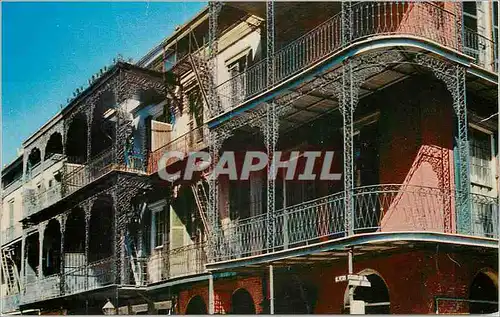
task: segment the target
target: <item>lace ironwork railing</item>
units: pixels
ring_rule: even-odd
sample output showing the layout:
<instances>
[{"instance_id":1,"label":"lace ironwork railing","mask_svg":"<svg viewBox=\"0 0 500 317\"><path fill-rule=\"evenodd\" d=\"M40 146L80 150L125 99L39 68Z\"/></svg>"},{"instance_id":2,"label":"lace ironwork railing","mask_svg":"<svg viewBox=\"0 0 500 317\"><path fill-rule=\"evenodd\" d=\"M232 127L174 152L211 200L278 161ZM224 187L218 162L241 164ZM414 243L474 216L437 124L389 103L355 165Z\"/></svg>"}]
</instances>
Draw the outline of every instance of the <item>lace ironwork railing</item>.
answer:
<instances>
[{"instance_id":1,"label":"lace ironwork railing","mask_svg":"<svg viewBox=\"0 0 500 317\"><path fill-rule=\"evenodd\" d=\"M498 58L497 43L492 40L485 37L474 31L464 27L464 34L463 38L464 48L464 53L474 58L476 64L490 71L494 72L498 72Z\"/></svg>"},{"instance_id":2,"label":"lace ironwork railing","mask_svg":"<svg viewBox=\"0 0 500 317\"><path fill-rule=\"evenodd\" d=\"M464 52L476 58L477 65L490 69L496 69L497 54L493 56L496 46L493 42L467 30L463 36L464 48L460 47L462 32L455 13L445 9L443 3L438 4L426 1L418 2L373 2L359 2L351 6L350 33L347 39L348 43L342 43L342 11L337 14L276 52L274 56L274 73L276 78L275 83L279 84L284 80L301 72L349 44L379 35L403 35L426 39L448 48ZM224 111L232 110L247 100L271 88L266 79L267 68L267 57L232 77L228 80L218 85L217 90ZM484 57L477 51L484 47Z\"/></svg>"},{"instance_id":3,"label":"lace ironwork railing","mask_svg":"<svg viewBox=\"0 0 500 317\"><path fill-rule=\"evenodd\" d=\"M353 214L354 234L373 232L416 231L450 233L457 232L451 225L455 216L456 192L431 187L391 184L357 187L353 193ZM275 212L273 223L276 229L273 239L274 250L287 249L302 245L345 236L345 216L344 193L337 193L284 208ZM266 244L267 224L268 219L266 213L257 216L238 220L233 220L221 226L222 230L220 241L222 253L219 260L225 260L261 254L267 252ZM498 238L498 199L475 194L471 194L472 231L474 236Z\"/></svg>"}]
</instances>

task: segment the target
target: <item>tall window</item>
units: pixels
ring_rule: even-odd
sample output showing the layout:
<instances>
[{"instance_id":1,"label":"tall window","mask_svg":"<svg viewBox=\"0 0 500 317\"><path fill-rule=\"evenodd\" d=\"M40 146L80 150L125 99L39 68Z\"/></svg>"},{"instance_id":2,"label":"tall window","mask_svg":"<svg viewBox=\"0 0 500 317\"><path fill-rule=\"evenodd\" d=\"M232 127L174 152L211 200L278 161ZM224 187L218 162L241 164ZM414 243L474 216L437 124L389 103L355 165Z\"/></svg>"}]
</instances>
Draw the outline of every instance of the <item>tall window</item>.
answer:
<instances>
[{"instance_id":1,"label":"tall window","mask_svg":"<svg viewBox=\"0 0 500 317\"><path fill-rule=\"evenodd\" d=\"M492 136L489 134L474 128L469 128L469 140L471 167L471 182L481 186L492 187L493 177L491 162L492 158Z\"/></svg>"},{"instance_id":2,"label":"tall window","mask_svg":"<svg viewBox=\"0 0 500 317\"><path fill-rule=\"evenodd\" d=\"M149 206L151 210L151 229L152 227L151 234L151 247L154 249L163 246L165 239L166 226L165 217L166 212L165 211L165 201L160 201Z\"/></svg>"},{"instance_id":3,"label":"tall window","mask_svg":"<svg viewBox=\"0 0 500 317\"><path fill-rule=\"evenodd\" d=\"M477 13L476 2L474 1L464 1L463 4L463 8L464 26L475 33L477 30Z\"/></svg>"},{"instance_id":4,"label":"tall window","mask_svg":"<svg viewBox=\"0 0 500 317\"><path fill-rule=\"evenodd\" d=\"M14 199L13 199L9 201L9 227L13 227L14 225Z\"/></svg>"}]
</instances>

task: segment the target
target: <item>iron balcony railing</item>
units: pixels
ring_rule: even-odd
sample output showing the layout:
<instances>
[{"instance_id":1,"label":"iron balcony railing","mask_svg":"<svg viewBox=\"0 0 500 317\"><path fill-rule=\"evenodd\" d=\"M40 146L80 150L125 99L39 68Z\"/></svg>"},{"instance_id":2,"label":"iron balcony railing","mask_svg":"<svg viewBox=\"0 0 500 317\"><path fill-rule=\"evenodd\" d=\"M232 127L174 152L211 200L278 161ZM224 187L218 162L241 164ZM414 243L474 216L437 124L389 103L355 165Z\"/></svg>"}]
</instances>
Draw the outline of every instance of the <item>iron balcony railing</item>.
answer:
<instances>
[{"instance_id":1,"label":"iron balcony railing","mask_svg":"<svg viewBox=\"0 0 500 317\"><path fill-rule=\"evenodd\" d=\"M149 155L148 166L147 170L149 175L158 172L158 165L160 160L165 153L174 151L184 153L185 155L191 152L195 152L207 147L206 138L206 126L200 126L182 135L156 150ZM178 161L178 158L172 157L166 163L165 167L170 165Z\"/></svg>"},{"instance_id":2,"label":"iron balcony railing","mask_svg":"<svg viewBox=\"0 0 500 317\"><path fill-rule=\"evenodd\" d=\"M70 195L79 189L93 182L113 170L143 173L144 169L142 157L135 155L130 155L124 164L117 164L114 151L104 151L85 164L79 164L64 162L62 167L63 175L62 181L49 188L39 192L35 189L25 189L23 193L23 200L24 216L27 217L44 209L52 205L58 201Z\"/></svg>"},{"instance_id":3,"label":"iron balcony railing","mask_svg":"<svg viewBox=\"0 0 500 317\"><path fill-rule=\"evenodd\" d=\"M496 51L492 42L475 34L468 32L464 35L464 49L460 44L460 39L462 32L457 16L444 8L444 3L438 4L430 2L358 2L351 7L351 27L345 35L343 43L342 24L342 11L279 50L274 55L274 83L267 83L267 58L263 59L222 83L216 88L224 112L234 109L247 100L271 88L275 85L301 72L350 44L370 37L382 35L401 35L412 36L432 41L440 45L469 54L477 54L475 47L479 44L489 47L488 52ZM488 68L492 65L490 60L479 57L475 59L480 66Z\"/></svg>"},{"instance_id":4,"label":"iron balcony railing","mask_svg":"<svg viewBox=\"0 0 500 317\"><path fill-rule=\"evenodd\" d=\"M21 298L20 300L21 304L26 304L49 299L57 297L60 295L60 274L55 274L50 276L49 276L33 281L24 284L21 294Z\"/></svg>"},{"instance_id":5,"label":"iron balcony railing","mask_svg":"<svg viewBox=\"0 0 500 317\"><path fill-rule=\"evenodd\" d=\"M272 219L266 214L240 220L235 220L221 226L222 232L218 242L220 256L219 260L226 260L265 253L267 249L266 240L268 227L274 228L273 243L275 250L292 248L302 245L346 236L344 193L337 193L277 210ZM456 207L455 193L437 188L405 185L378 185L356 188L353 193L354 211L352 221L355 234L371 232L412 231L420 231L450 233L456 232L451 226L454 218ZM498 218L498 199L471 193L472 235L481 237L498 238L499 225Z\"/></svg>"},{"instance_id":6,"label":"iron balcony railing","mask_svg":"<svg viewBox=\"0 0 500 317\"><path fill-rule=\"evenodd\" d=\"M77 267L65 267L63 273L59 273L34 279L24 284L21 294L21 304L32 303L58 297L62 295L69 295L100 288L111 284L115 283L115 257L110 257L88 264L84 264ZM64 294L60 292L63 290Z\"/></svg>"},{"instance_id":7,"label":"iron balcony railing","mask_svg":"<svg viewBox=\"0 0 500 317\"><path fill-rule=\"evenodd\" d=\"M205 270L205 265L207 262L207 246L205 241L201 243L195 243L172 249L162 249L150 256L148 263L148 284L156 283L176 278L203 273Z\"/></svg>"},{"instance_id":8,"label":"iron balcony railing","mask_svg":"<svg viewBox=\"0 0 500 317\"><path fill-rule=\"evenodd\" d=\"M498 60L497 43L492 40L485 37L476 32L471 30L467 28L464 28L463 40L464 46L464 53L474 58L476 64L490 71L497 72L498 70Z\"/></svg>"}]
</instances>

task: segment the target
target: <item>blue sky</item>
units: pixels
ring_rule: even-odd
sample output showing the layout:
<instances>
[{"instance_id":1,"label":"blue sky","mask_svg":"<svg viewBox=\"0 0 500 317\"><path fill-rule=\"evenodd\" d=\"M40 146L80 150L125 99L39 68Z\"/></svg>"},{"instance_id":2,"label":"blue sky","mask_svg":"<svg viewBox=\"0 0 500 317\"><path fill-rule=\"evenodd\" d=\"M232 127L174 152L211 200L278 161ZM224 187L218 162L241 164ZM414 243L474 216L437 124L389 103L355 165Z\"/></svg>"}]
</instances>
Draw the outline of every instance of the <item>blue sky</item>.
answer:
<instances>
[{"instance_id":1,"label":"blue sky","mask_svg":"<svg viewBox=\"0 0 500 317\"><path fill-rule=\"evenodd\" d=\"M88 79L120 53L126 58L132 58L136 61L167 36L172 33L176 26L186 22L203 8L204 2L41 2L2 2L2 164L10 162L16 155L16 148L20 148L23 141L27 138L58 112L61 104L66 105L66 99L70 97L75 89L86 84Z\"/></svg>"}]
</instances>

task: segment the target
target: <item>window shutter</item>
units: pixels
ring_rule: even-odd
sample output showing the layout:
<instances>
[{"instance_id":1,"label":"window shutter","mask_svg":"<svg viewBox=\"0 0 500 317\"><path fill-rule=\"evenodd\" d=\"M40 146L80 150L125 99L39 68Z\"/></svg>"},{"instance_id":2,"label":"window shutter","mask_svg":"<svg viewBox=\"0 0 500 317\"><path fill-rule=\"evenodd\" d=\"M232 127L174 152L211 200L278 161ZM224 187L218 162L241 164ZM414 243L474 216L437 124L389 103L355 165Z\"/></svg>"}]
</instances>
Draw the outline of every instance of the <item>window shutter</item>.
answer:
<instances>
[{"instance_id":1,"label":"window shutter","mask_svg":"<svg viewBox=\"0 0 500 317\"><path fill-rule=\"evenodd\" d=\"M151 120L151 151L154 151L162 147L167 144L171 141L171 137L172 125L167 123Z\"/></svg>"}]
</instances>

